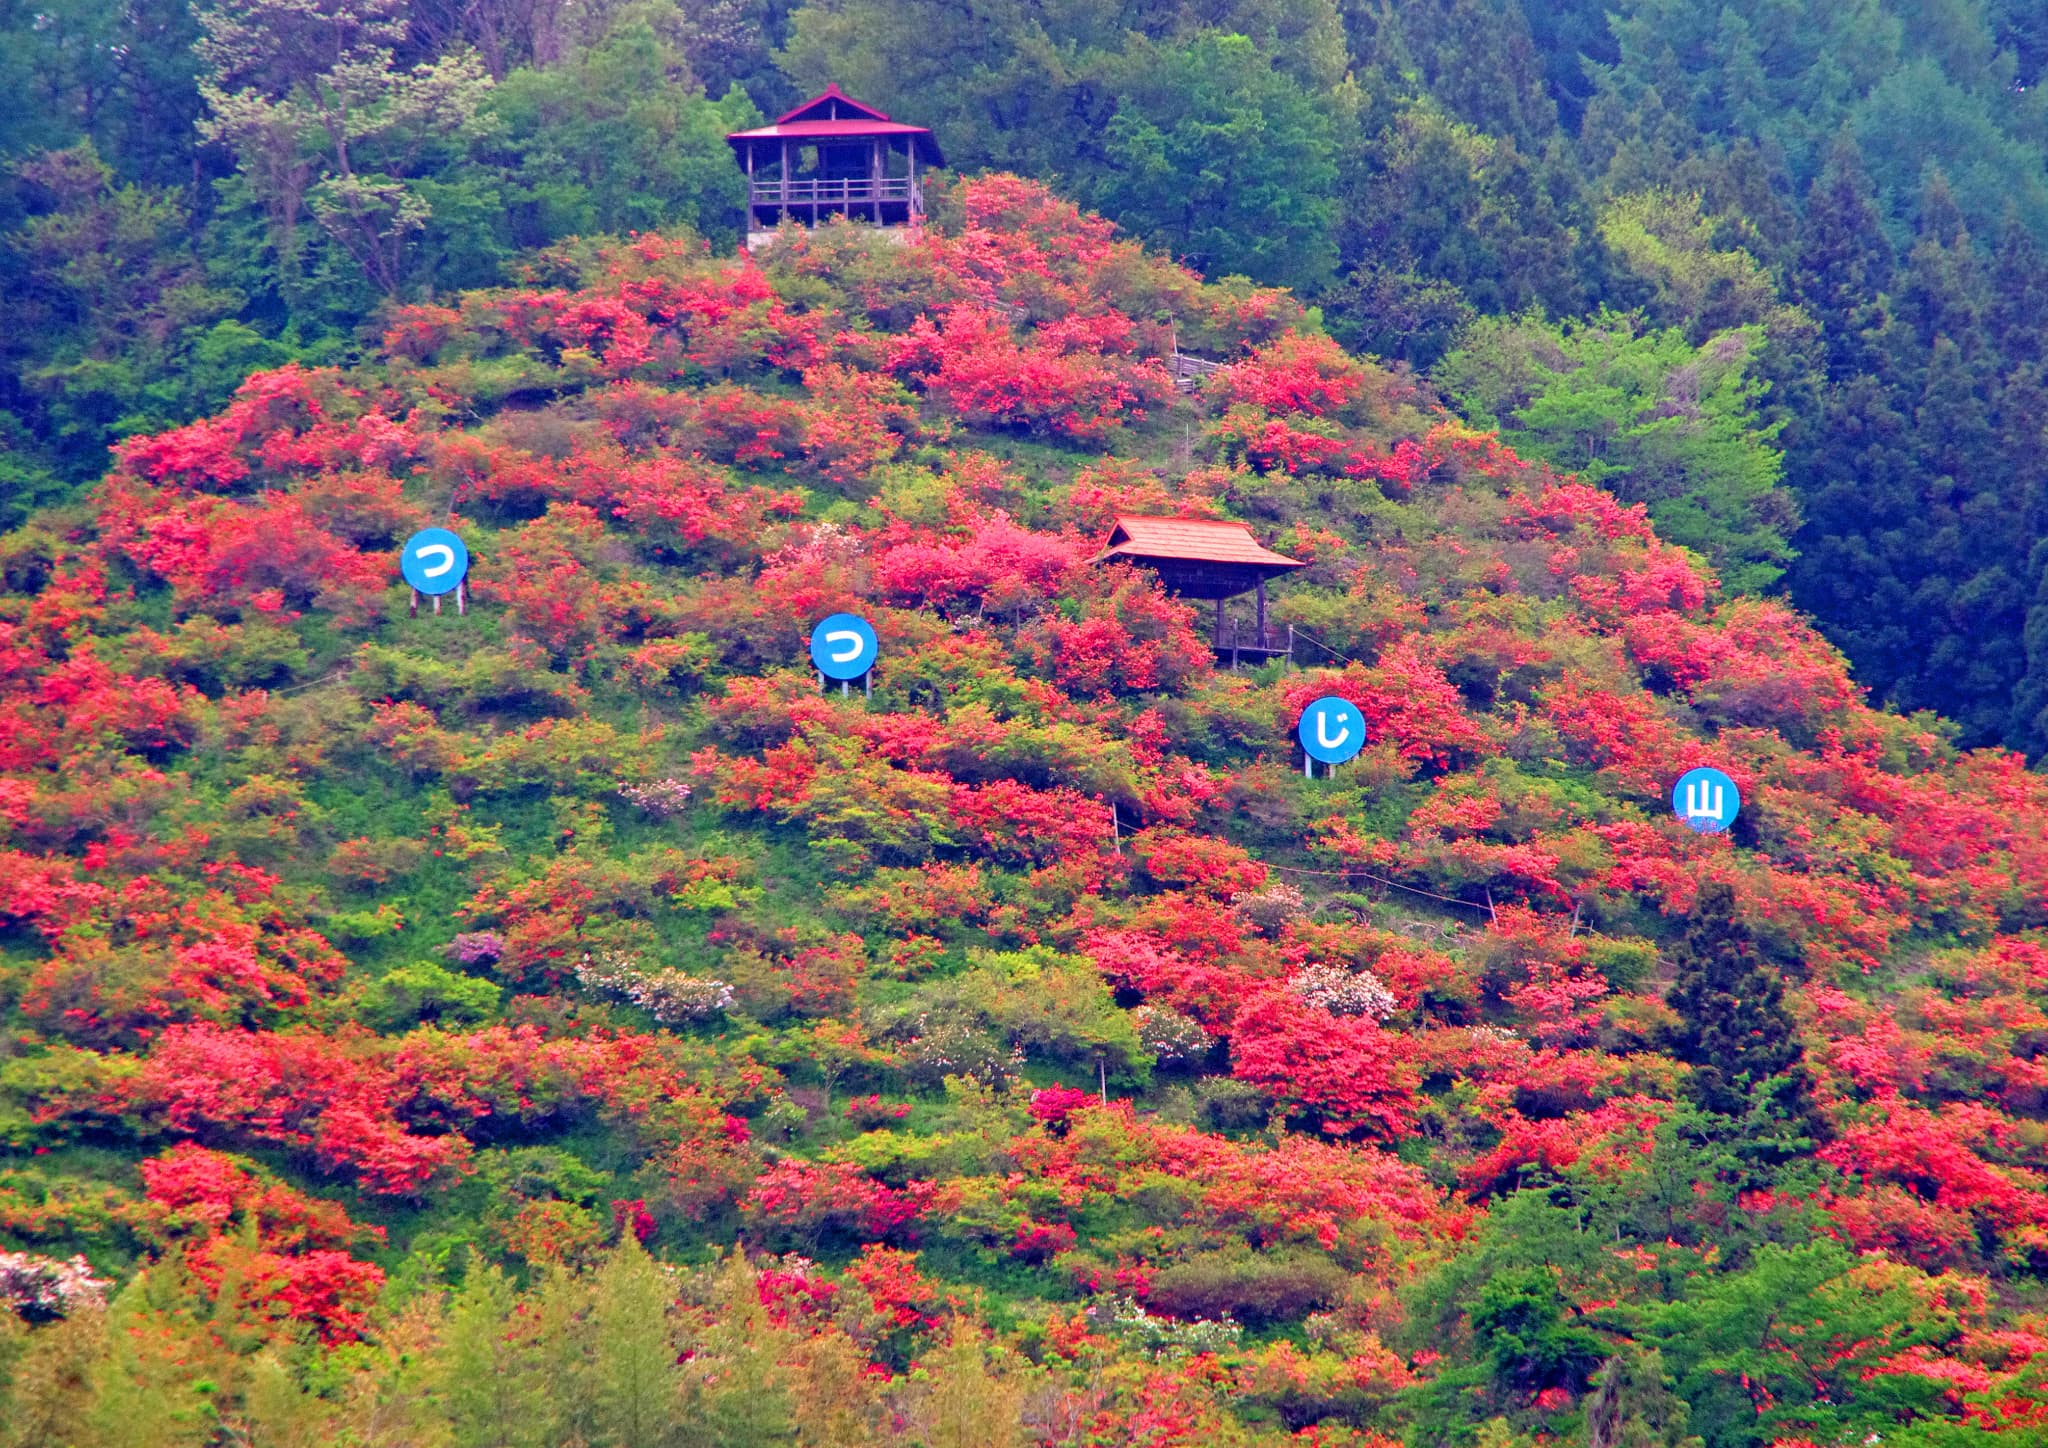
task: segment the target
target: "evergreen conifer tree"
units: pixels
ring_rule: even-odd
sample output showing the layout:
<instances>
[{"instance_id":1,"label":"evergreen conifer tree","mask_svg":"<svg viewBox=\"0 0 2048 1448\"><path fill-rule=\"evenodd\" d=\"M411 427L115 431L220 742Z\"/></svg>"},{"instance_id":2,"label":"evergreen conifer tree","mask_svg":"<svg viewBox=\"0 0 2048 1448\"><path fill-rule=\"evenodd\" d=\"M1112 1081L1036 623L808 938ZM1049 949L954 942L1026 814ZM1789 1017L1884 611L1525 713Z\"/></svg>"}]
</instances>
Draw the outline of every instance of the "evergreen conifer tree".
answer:
<instances>
[{"instance_id":1,"label":"evergreen conifer tree","mask_svg":"<svg viewBox=\"0 0 2048 1448\"><path fill-rule=\"evenodd\" d=\"M436 1387L450 1423L453 1448L537 1448L546 1442L551 1416L547 1409L547 1385L539 1372L530 1335L515 1324L516 1291L499 1267L473 1265L454 1301L442 1337L437 1365L441 1370Z\"/></svg>"},{"instance_id":2,"label":"evergreen conifer tree","mask_svg":"<svg viewBox=\"0 0 2048 1448\"><path fill-rule=\"evenodd\" d=\"M598 1441L622 1448L652 1448L684 1442L682 1383L676 1369L680 1344L669 1317L674 1293L660 1265L650 1258L633 1234L627 1231L597 1274L590 1324L591 1360L599 1427ZM729 1439L730 1448L767 1439Z\"/></svg>"},{"instance_id":3,"label":"evergreen conifer tree","mask_svg":"<svg viewBox=\"0 0 2048 1448\"><path fill-rule=\"evenodd\" d=\"M1894 261L1892 249L1882 229L1869 178L1853 140L1846 136L1837 141L1825 168L1810 190L1792 283L1795 300L1822 325L1828 344L1829 375L1836 380L1872 369L1871 339L1882 322L1881 294L1889 284Z\"/></svg>"},{"instance_id":4,"label":"evergreen conifer tree","mask_svg":"<svg viewBox=\"0 0 2048 1448\"><path fill-rule=\"evenodd\" d=\"M742 1254L735 1251L716 1277L709 1311L690 1337L681 1411L684 1428L680 1441L689 1448L781 1448L799 1441L792 1392L794 1375L781 1359L789 1344L788 1335L774 1325L761 1301L755 1277Z\"/></svg>"},{"instance_id":5,"label":"evergreen conifer tree","mask_svg":"<svg viewBox=\"0 0 2048 1448\"><path fill-rule=\"evenodd\" d=\"M2048 538L2036 543L2029 560L2027 575L2034 583L2022 641L2027 665L2014 698L2013 742L2036 758L2048 750Z\"/></svg>"},{"instance_id":6,"label":"evergreen conifer tree","mask_svg":"<svg viewBox=\"0 0 2048 1448\"><path fill-rule=\"evenodd\" d=\"M1736 916L1733 889L1723 881L1701 885L1677 957L1678 974L1667 1000L1681 1020L1669 1039L1672 1052L1693 1067L1686 1090L1703 1111L1732 1118L1747 1115L1752 1095L1770 1078L1786 1078L1796 1085L1795 1099L1802 1111L1806 1104L1805 1079L1798 1030L1783 1006L1783 977L1768 961L1751 930Z\"/></svg>"},{"instance_id":7,"label":"evergreen conifer tree","mask_svg":"<svg viewBox=\"0 0 2048 1448\"><path fill-rule=\"evenodd\" d=\"M2034 235L2014 210L2007 213L1991 263L1990 308L1986 317L1991 342L2010 364L2041 361L2048 353L2048 260Z\"/></svg>"}]
</instances>

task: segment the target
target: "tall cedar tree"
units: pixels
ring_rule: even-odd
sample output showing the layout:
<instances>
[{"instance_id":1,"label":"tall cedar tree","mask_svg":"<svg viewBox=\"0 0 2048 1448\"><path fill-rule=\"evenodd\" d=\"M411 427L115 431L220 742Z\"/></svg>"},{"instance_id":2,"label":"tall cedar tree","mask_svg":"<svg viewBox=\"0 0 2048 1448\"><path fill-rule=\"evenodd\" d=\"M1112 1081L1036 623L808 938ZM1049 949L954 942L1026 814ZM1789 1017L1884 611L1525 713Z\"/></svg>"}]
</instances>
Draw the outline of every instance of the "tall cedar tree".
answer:
<instances>
[{"instance_id":1,"label":"tall cedar tree","mask_svg":"<svg viewBox=\"0 0 2048 1448\"><path fill-rule=\"evenodd\" d=\"M1747 1116L1755 1090L1773 1077L1787 1078L1794 1090L1781 1096L1782 1105L1800 1117L1811 1112L1797 1028L1783 1006L1783 978L1764 956L1752 932L1736 915L1733 888L1722 881L1701 886L1677 955L1677 976L1667 1000L1681 1020L1668 1039L1672 1053L1693 1067L1686 1089L1701 1110L1727 1117Z\"/></svg>"}]
</instances>

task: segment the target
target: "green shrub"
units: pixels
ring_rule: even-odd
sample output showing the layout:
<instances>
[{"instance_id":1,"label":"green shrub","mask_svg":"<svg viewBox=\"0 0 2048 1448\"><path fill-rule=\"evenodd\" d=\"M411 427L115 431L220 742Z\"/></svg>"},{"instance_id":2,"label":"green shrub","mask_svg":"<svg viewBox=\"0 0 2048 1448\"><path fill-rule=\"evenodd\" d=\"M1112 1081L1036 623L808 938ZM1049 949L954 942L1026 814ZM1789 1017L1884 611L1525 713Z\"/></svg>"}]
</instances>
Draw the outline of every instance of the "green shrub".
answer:
<instances>
[{"instance_id":1,"label":"green shrub","mask_svg":"<svg viewBox=\"0 0 2048 1448\"><path fill-rule=\"evenodd\" d=\"M1655 975L1657 964L1657 950L1654 942L1638 938L1611 939L1596 937L1587 942L1585 957L1587 964L1600 973L1616 991L1636 992Z\"/></svg>"},{"instance_id":2,"label":"green shrub","mask_svg":"<svg viewBox=\"0 0 2048 1448\"><path fill-rule=\"evenodd\" d=\"M501 997L500 988L490 982L459 974L429 960L397 968L370 984L364 991L359 1014L362 1020L381 1029L402 1029L423 1021L470 1024L487 1020L496 1013Z\"/></svg>"},{"instance_id":3,"label":"green shrub","mask_svg":"<svg viewBox=\"0 0 2048 1448\"><path fill-rule=\"evenodd\" d=\"M1179 1317L1213 1319L1227 1315L1251 1327L1298 1320L1340 1298L1348 1280L1344 1271L1326 1257L1302 1250L1257 1253L1242 1247L1193 1255L1162 1270L1153 1278L1147 1306Z\"/></svg>"}]
</instances>

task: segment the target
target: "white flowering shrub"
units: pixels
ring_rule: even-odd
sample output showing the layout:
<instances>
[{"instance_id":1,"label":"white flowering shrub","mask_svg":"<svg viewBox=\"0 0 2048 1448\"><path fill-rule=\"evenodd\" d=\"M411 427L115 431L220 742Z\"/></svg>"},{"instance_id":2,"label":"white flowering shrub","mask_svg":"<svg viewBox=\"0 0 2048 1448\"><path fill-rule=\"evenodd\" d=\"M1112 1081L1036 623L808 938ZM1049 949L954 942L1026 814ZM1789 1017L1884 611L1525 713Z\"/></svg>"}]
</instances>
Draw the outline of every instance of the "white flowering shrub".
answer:
<instances>
[{"instance_id":1,"label":"white flowering shrub","mask_svg":"<svg viewBox=\"0 0 2048 1448\"><path fill-rule=\"evenodd\" d=\"M1162 1063L1182 1062L1199 1058L1207 1053L1213 1045L1213 1037L1194 1019L1170 1007L1143 1004L1134 1013L1137 1034L1144 1049Z\"/></svg>"},{"instance_id":2,"label":"white flowering shrub","mask_svg":"<svg viewBox=\"0 0 2048 1448\"><path fill-rule=\"evenodd\" d=\"M904 1061L913 1074L931 1083L949 1076L971 1077L992 1086L1001 1085L1021 1070L1025 1057L1021 1048L1003 1043L992 1034L960 1020L919 1015L916 1032L905 1044Z\"/></svg>"},{"instance_id":3,"label":"white flowering shrub","mask_svg":"<svg viewBox=\"0 0 2048 1448\"><path fill-rule=\"evenodd\" d=\"M649 973L640 968L636 957L621 951L602 951L584 956L574 971L580 983L588 990L626 1001L648 1012L664 1025L681 1025L705 1020L735 1007L733 986L722 980L692 976L672 969Z\"/></svg>"},{"instance_id":4,"label":"white flowering shrub","mask_svg":"<svg viewBox=\"0 0 2048 1448\"><path fill-rule=\"evenodd\" d=\"M691 786L675 778L664 778L644 785L624 784L617 793L629 803L658 818L666 818L679 813L685 808L692 794Z\"/></svg>"},{"instance_id":5,"label":"white flowering shrub","mask_svg":"<svg viewBox=\"0 0 2048 1448\"><path fill-rule=\"evenodd\" d=\"M90 1265L83 1256L74 1256L67 1261L21 1252L0 1252L0 1308L10 1309L19 1317L36 1320L65 1316L83 1306L104 1303L109 1282L94 1276Z\"/></svg>"},{"instance_id":6,"label":"white flowering shrub","mask_svg":"<svg viewBox=\"0 0 2048 1448\"><path fill-rule=\"evenodd\" d=\"M1338 1015L1364 1016L1376 1021L1385 1019L1398 1008L1398 1000L1386 985L1370 971L1353 972L1332 964L1315 964L1304 968L1288 981L1288 988L1305 1004Z\"/></svg>"},{"instance_id":7,"label":"white flowering shrub","mask_svg":"<svg viewBox=\"0 0 2048 1448\"><path fill-rule=\"evenodd\" d=\"M1091 1328L1105 1335L1122 1338L1157 1358L1220 1354L1237 1348L1244 1328L1227 1315L1219 1319L1182 1321L1151 1314L1131 1296L1118 1294L1100 1297L1086 1310Z\"/></svg>"},{"instance_id":8,"label":"white flowering shrub","mask_svg":"<svg viewBox=\"0 0 2048 1448\"><path fill-rule=\"evenodd\" d=\"M831 521L822 521L805 528L800 524L791 529L791 541L769 557L770 566L786 567L803 563L847 564L862 556L867 550L866 541L859 532L845 524Z\"/></svg>"},{"instance_id":9,"label":"white flowering shrub","mask_svg":"<svg viewBox=\"0 0 2048 1448\"><path fill-rule=\"evenodd\" d=\"M1232 911L1261 934L1270 938L1278 936L1285 926L1305 913L1305 898L1297 888L1281 882L1274 882L1258 892L1236 894L1231 901Z\"/></svg>"}]
</instances>

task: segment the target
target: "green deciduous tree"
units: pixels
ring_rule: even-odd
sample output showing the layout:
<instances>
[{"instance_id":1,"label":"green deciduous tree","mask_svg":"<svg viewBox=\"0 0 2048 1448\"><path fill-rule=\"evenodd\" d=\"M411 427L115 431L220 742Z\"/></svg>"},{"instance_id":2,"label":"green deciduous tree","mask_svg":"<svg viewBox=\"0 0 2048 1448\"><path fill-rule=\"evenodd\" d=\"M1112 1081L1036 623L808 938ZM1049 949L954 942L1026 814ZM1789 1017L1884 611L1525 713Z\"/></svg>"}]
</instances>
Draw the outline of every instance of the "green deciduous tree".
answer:
<instances>
[{"instance_id":1,"label":"green deciduous tree","mask_svg":"<svg viewBox=\"0 0 2048 1448\"><path fill-rule=\"evenodd\" d=\"M1872 1367L1918 1344L1939 1344L1956 1336L1955 1321L1912 1289L1899 1269L1882 1262L1861 1263L1840 1243L1822 1240L1799 1246L1763 1245L1744 1269L1705 1276L1684 1299L1659 1311L1651 1334L1691 1411L1689 1424L1713 1448L1758 1448L1776 1438L1806 1437L1819 1442L1859 1442L1874 1434L1889 1441L1894 1422L1929 1408L1942 1386L1927 1378L1878 1376Z\"/></svg>"},{"instance_id":2,"label":"green deciduous tree","mask_svg":"<svg viewBox=\"0 0 2048 1448\"><path fill-rule=\"evenodd\" d=\"M457 52L401 68L395 55L405 31L402 9L392 0L346 0L316 8L278 0L229 0L201 11L202 93L209 110L200 131L231 149L239 173L269 218L270 240L287 289L303 267L301 227L310 215L380 292L396 296L411 278L410 253L435 211L420 180L448 166L476 134L489 79L473 52Z\"/></svg>"},{"instance_id":3,"label":"green deciduous tree","mask_svg":"<svg viewBox=\"0 0 2048 1448\"><path fill-rule=\"evenodd\" d=\"M1534 319L1478 322L1435 372L1435 381L1470 417L1500 428L1511 445L1648 507L1663 536L1704 553L1728 588L1757 591L1773 583L1790 557L1788 541L1795 519L1790 495L1780 485L1782 461L1773 443L1775 427L1758 416L1762 387L1751 372L1762 338L1760 328L1731 329L1695 347L1679 330L1646 331L1630 317L1607 312L1589 323L1551 327Z\"/></svg>"},{"instance_id":4,"label":"green deciduous tree","mask_svg":"<svg viewBox=\"0 0 2048 1448\"><path fill-rule=\"evenodd\" d=\"M1184 258L1211 275L1237 274L1308 288L1326 279L1334 264L1335 166L1333 129L1328 111L1243 36L1209 34L1184 45L1137 43L1118 61L1118 105L1103 134L1101 168L1089 184L1089 200L1148 243Z\"/></svg>"},{"instance_id":5,"label":"green deciduous tree","mask_svg":"<svg viewBox=\"0 0 2048 1448\"><path fill-rule=\"evenodd\" d=\"M121 436L179 422L224 402L249 369L285 356L231 320L243 297L211 282L191 243L193 220L183 195L169 189L119 181L89 140L15 164L31 210L10 241L25 273L13 303L14 330L0 345L0 357L11 352L35 405L44 442L63 471L81 478L104 467L107 444Z\"/></svg>"},{"instance_id":6,"label":"green deciduous tree","mask_svg":"<svg viewBox=\"0 0 2048 1448\"><path fill-rule=\"evenodd\" d=\"M745 184L722 137L759 122L760 114L743 91L712 103L694 83L681 51L667 38L676 7L662 4L635 7L588 47L579 47L554 66L516 69L496 87L484 109L494 122L514 245L530 248L576 234L655 229L682 223L726 243L736 239L743 217Z\"/></svg>"}]
</instances>

